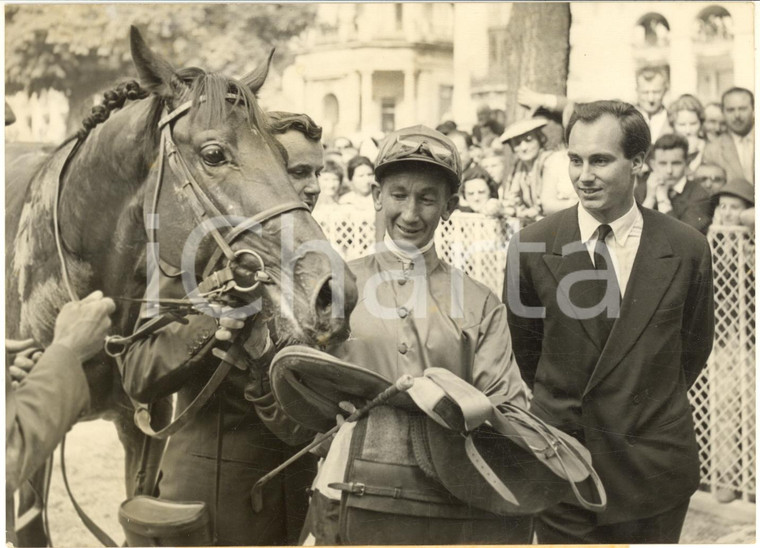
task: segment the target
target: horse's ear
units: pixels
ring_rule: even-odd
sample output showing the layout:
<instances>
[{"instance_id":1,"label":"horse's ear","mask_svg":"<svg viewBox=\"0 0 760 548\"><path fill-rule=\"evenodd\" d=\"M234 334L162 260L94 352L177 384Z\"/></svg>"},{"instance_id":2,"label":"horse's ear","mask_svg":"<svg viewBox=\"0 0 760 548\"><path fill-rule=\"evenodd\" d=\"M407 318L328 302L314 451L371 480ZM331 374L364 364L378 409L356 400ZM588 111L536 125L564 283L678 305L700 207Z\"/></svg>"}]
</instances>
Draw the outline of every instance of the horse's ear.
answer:
<instances>
[{"instance_id":1,"label":"horse's ear","mask_svg":"<svg viewBox=\"0 0 760 548\"><path fill-rule=\"evenodd\" d=\"M269 53L266 62L262 63L250 73L241 78L241 82L247 86L255 95L258 92L265 82L275 50L273 47Z\"/></svg>"},{"instance_id":2,"label":"horse's ear","mask_svg":"<svg viewBox=\"0 0 760 548\"><path fill-rule=\"evenodd\" d=\"M145 89L163 97L173 97L172 81L175 77L175 71L171 64L153 52L146 44L139 31L135 26L130 26L130 46L132 59L137 70L141 84Z\"/></svg>"}]
</instances>

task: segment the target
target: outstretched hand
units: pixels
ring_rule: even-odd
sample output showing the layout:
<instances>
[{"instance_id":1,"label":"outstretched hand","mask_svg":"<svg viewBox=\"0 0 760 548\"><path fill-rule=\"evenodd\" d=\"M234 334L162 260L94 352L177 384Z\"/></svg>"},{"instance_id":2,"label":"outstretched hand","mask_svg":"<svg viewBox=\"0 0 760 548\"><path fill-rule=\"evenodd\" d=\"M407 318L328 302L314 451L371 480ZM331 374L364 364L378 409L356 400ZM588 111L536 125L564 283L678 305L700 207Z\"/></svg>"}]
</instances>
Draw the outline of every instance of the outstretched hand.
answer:
<instances>
[{"instance_id":1,"label":"outstretched hand","mask_svg":"<svg viewBox=\"0 0 760 548\"><path fill-rule=\"evenodd\" d=\"M60 344L67 347L79 357L80 361L84 362L95 355L103 348L104 340L111 325L110 315L115 311L115 304L112 299L104 297L102 291L96 291L79 301L73 301L65 304L56 318L53 340L52 344Z\"/></svg>"}]
</instances>

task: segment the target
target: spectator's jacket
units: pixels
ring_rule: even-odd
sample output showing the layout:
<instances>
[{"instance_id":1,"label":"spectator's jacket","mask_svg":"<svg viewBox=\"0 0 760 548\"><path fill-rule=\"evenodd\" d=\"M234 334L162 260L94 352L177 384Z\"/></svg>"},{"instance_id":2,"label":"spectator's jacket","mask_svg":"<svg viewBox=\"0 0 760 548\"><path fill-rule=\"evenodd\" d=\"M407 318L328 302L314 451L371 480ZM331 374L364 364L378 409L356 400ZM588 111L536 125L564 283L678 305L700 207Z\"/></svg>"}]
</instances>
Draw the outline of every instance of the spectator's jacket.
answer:
<instances>
[{"instance_id":1,"label":"spectator's jacket","mask_svg":"<svg viewBox=\"0 0 760 548\"><path fill-rule=\"evenodd\" d=\"M639 248L623 298L620 317L616 321L605 345L596 339L595 319L579 319L567 313L568 290L576 306L591 306L597 303L582 303L580 292L566 286L579 271L594 271L587 249L582 245L573 253L564 246L581 241L576 205L522 229L509 243L504 301L509 300L509 323L517 361L526 383L534 390L530 410L544 420L584 440L608 495L608 509L597 517L600 525L654 516L685 502L698 487L700 475L698 450L688 393L704 366L712 348L714 324L711 253L706 239L692 228L656 211L641 208L644 224ZM544 308L544 313L528 318L519 305ZM518 243L545 247L537 249L518 251Z\"/></svg>"},{"instance_id":2,"label":"spectator's jacket","mask_svg":"<svg viewBox=\"0 0 760 548\"><path fill-rule=\"evenodd\" d=\"M553 152L542 149L532 164L528 165L518 159L509 178L505 202L515 207L517 217L524 217L526 209L535 208L540 215L543 211L541 197L543 186L543 175L544 165L547 159Z\"/></svg>"},{"instance_id":3,"label":"spectator's jacket","mask_svg":"<svg viewBox=\"0 0 760 548\"><path fill-rule=\"evenodd\" d=\"M681 221L706 234L712 220L713 207L711 203L709 193L698 183L694 181L687 181L682 192L674 195L670 200L672 208L667 214ZM646 177L636 185L634 193L636 200L640 205L646 198L647 194Z\"/></svg>"},{"instance_id":4,"label":"spectator's jacket","mask_svg":"<svg viewBox=\"0 0 760 548\"><path fill-rule=\"evenodd\" d=\"M6 533L8 542L15 542L15 522L13 493L26 480L42 466L66 433L88 407L90 402L89 388L79 358L64 345L54 344L46 350L24 380L15 389L11 387L11 381L7 366L5 371L6 467Z\"/></svg>"},{"instance_id":5,"label":"spectator's jacket","mask_svg":"<svg viewBox=\"0 0 760 548\"><path fill-rule=\"evenodd\" d=\"M47 349L25 379L15 389L11 388L11 383L6 367L6 491L12 493L41 466L52 453L65 434L89 406L90 398L88 386L79 358L65 346L54 344Z\"/></svg>"},{"instance_id":6,"label":"spectator's jacket","mask_svg":"<svg viewBox=\"0 0 760 548\"><path fill-rule=\"evenodd\" d=\"M708 143L703 154L702 163L713 163L719 165L726 171L727 181L738 179L746 179L734 141L729 132L720 135L717 139L712 142ZM748 181L754 185L754 176Z\"/></svg>"}]
</instances>

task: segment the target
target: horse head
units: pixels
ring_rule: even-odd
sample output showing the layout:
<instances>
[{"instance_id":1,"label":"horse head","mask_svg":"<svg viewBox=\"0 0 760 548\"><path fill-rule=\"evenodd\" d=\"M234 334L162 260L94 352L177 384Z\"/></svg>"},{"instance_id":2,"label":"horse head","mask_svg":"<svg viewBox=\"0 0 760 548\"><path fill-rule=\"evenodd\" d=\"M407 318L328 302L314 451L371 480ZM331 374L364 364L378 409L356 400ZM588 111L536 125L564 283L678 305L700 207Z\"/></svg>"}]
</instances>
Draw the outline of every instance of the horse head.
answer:
<instances>
[{"instance_id":1,"label":"horse head","mask_svg":"<svg viewBox=\"0 0 760 548\"><path fill-rule=\"evenodd\" d=\"M144 209L148 213L148 229L155 228L160 260L183 272L182 281L188 293L203 297L225 288L248 304L244 309L252 313L262 308L275 316L278 339L323 345L348 336L348 315L355 304L357 292L353 275L327 242L321 230L288 181L282 147L268 134L267 119L257 104L256 94L266 79L272 52L264 64L239 80L193 68L178 70L148 48L136 28L131 29L131 52L142 86L162 103L159 157L148 177L149 185ZM195 282L202 280L200 289Z\"/></svg>"}]
</instances>

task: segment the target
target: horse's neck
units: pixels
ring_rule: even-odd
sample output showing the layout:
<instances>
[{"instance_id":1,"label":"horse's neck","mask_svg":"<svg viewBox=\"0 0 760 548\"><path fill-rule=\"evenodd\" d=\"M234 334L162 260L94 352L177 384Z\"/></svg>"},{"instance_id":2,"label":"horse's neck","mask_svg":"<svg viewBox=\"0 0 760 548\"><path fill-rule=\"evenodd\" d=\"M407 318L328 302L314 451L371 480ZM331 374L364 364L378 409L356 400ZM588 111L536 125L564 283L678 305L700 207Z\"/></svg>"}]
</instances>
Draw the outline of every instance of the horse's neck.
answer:
<instances>
[{"instance_id":1,"label":"horse's neck","mask_svg":"<svg viewBox=\"0 0 760 548\"><path fill-rule=\"evenodd\" d=\"M71 286L76 294L83 296L97 287L112 295L122 295L130 283L124 274L139 261L139 255L145 248L140 242L144 237L141 196L149 169L157 154L157 144L147 137L156 135L148 128L156 114L153 100L143 100L125 107L92 132L72 157L64 177L58 215L65 249L64 253ZM70 299L63 281L52 226L55 192L66 159L73 147L71 143L55 153L35 175L26 195L6 272L13 285L8 288L7 299L21 304L5 309L10 312L8 320L13 326L12 335L32 336L39 342L45 344L51 340L55 317L63 304Z\"/></svg>"},{"instance_id":2,"label":"horse's neck","mask_svg":"<svg viewBox=\"0 0 760 548\"><path fill-rule=\"evenodd\" d=\"M66 171L62 191L59 213L63 238L69 247L79 255L88 258L94 253L100 253L110 245L122 210L144 184L158 152L157 133L153 128L156 108L155 99L145 99L131 104L112 114L108 121L94 128L73 156Z\"/></svg>"}]
</instances>

